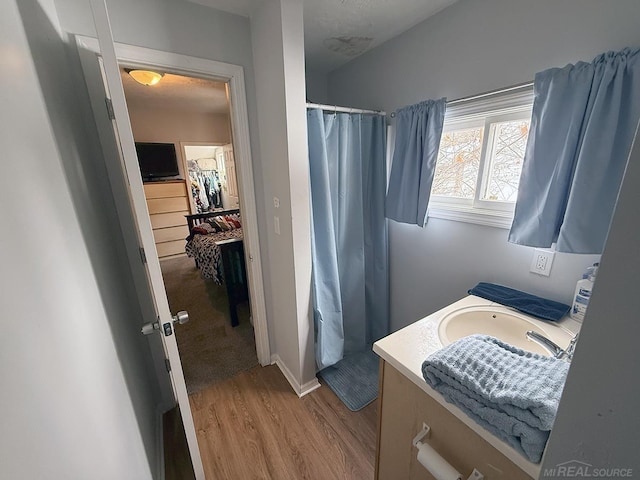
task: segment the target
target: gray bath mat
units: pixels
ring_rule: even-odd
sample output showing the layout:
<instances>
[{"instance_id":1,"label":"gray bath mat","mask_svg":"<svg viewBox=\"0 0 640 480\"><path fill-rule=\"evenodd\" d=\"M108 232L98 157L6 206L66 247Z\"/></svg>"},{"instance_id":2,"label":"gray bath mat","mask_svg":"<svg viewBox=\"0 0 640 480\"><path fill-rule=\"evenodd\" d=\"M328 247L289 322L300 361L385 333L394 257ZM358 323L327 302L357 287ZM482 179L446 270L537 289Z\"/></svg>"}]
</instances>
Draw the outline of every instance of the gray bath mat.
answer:
<instances>
[{"instance_id":1,"label":"gray bath mat","mask_svg":"<svg viewBox=\"0 0 640 480\"><path fill-rule=\"evenodd\" d=\"M370 349L362 353L350 354L334 365L321 370L318 374L331 389L351 411L357 411L363 408L375 400L378 394L378 383L379 357Z\"/></svg>"}]
</instances>

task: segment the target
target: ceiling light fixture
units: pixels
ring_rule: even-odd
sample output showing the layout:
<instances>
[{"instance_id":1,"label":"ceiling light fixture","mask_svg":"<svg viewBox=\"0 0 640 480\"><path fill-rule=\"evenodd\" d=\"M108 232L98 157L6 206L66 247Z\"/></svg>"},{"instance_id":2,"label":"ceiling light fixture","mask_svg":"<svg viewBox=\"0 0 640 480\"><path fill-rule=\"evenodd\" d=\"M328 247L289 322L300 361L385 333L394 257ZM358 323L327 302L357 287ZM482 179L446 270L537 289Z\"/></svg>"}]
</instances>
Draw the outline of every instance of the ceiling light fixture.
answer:
<instances>
[{"instance_id":1,"label":"ceiling light fixture","mask_svg":"<svg viewBox=\"0 0 640 480\"><path fill-rule=\"evenodd\" d=\"M142 85L151 86L156 84L163 78L164 74L148 70L134 69L125 69L125 72L129 74L133 79Z\"/></svg>"}]
</instances>

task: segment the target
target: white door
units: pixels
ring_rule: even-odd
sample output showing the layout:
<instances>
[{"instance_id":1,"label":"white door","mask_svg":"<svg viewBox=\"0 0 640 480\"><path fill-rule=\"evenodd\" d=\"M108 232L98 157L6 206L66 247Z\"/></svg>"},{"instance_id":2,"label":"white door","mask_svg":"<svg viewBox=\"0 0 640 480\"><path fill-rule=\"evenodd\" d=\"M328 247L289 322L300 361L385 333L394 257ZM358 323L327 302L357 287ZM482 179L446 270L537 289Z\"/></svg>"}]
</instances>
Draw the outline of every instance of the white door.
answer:
<instances>
[{"instance_id":1,"label":"white door","mask_svg":"<svg viewBox=\"0 0 640 480\"><path fill-rule=\"evenodd\" d=\"M225 169L229 192L230 196L238 197L237 179L234 155L233 151L233 147L231 144L223 145L223 154Z\"/></svg>"},{"instance_id":2,"label":"white door","mask_svg":"<svg viewBox=\"0 0 640 480\"><path fill-rule=\"evenodd\" d=\"M234 208L239 202L238 183L236 171L235 161L232 144L223 145L223 158L225 171L226 185L227 191L225 192L229 198L228 201L232 206L228 208Z\"/></svg>"},{"instance_id":3,"label":"white door","mask_svg":"<svg viewBox=\"0 0 640 480\"><path fill-rule=\"evenodd\" d=\"M153 304L152 319L146 330L161 338L170 366L169 371L175 397L180 410L196 479L205 480L204 472L177 345L173 331L178 322L170 312L148 212L128 113L115 52L106 6L103 0L90 0L93 11L100 52L91 52L79 45L79 52L92 103L109 175L125 237L127 237L127 216L135 223L138 251L128 243L128 252L139 296L149 295ZM136 278L136 266L140 273Z\"/></svg>"}]
</instances>

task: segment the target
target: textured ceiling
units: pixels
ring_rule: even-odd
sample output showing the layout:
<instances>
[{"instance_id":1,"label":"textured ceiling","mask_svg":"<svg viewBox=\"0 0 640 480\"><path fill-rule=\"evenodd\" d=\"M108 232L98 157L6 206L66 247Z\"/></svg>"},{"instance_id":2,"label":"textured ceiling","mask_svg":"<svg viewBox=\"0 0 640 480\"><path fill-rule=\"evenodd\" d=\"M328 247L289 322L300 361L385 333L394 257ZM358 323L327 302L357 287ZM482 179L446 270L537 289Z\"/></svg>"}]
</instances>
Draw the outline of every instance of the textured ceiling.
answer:
<instances>
[{"instance_id":1,"label":"textured ceiling","mask_svg":"<svg viewBox=\"0 0 640 480\"><path fill-rule=\"evenodd\" d=\"M346 63L361 54L400 34L451 4L456 0L304 0L304 26L306 63L310 69L323 72L330 71Z\"/></svg>"},{"instance_id":2,"label":"textured ceiling","mask_svg":"<svg viewBox=\"0 0 640 480\"><path fill-rule=\"evenodd\" d=\"M228 113L228 106L224 83L203 79L166 74L159 83L153 86L145 86L138 83L121 68L121 76L128 106L133 107L160 108L175 110L183 110L202 113Z\"/></svg>"},{"instance_id":3,"label":"textured ceiling","mask_svg":"<svg viewBox=\"0 0 640 480\"><path fill-rule=\"evenodd\" d=\"M305 53L307 69L318 72L328 72L344 64L368 50L400 34L451 4L457 0L304 0L304 12ZM138 84L122 70L121 74L128 104L132 106L144 105L149 108L183 109L196 112L227 113L228 107L224 83L201 79L167 74L157 85L149 87ZM246 16L264 0L189 0L193 2L239 15Z\"/></svg>"},{"instance_id":4,"label":"textured ceiling","mask_svg":"<svg viewBox=\"0 0 640 480\"><path fill-rule=\"evenodd\" d=\"M304 0L304 27L306 64L308 69L319 72L328 72L346 63L357 56L405 31L448 6L457 0ZM189 0L196 3L243 16L250 16L252 9L257 7L264 0Z\"/></svg>"}]
</instances>

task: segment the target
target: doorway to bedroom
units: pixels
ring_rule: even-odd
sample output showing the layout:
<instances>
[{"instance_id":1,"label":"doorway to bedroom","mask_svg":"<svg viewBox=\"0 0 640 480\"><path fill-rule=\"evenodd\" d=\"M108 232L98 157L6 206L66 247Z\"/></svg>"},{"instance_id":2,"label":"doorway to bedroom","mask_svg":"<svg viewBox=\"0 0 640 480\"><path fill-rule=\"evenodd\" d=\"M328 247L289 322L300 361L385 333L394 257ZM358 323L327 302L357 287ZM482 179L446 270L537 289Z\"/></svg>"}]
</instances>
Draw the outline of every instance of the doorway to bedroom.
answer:
<instances>
[{"instance_id":1,"label":"doorway to bedroom","mask_svg":"<svg viewBox=\"0 0 640 480\"><path fill-rule=\"evenodd\" d=\"M165 74L157 84L150 86L137 83L125 68L121 68L121 77L143 180L148 209L168 300L171 312L188 311L189 321L175 329L176 337L188 393L192 394L258 365L245 267L242 222L231 131L231 114L226 83L181 75ZM166 156L172 158L176 168L168 168Z\"/></svg>"}]
</instances>

